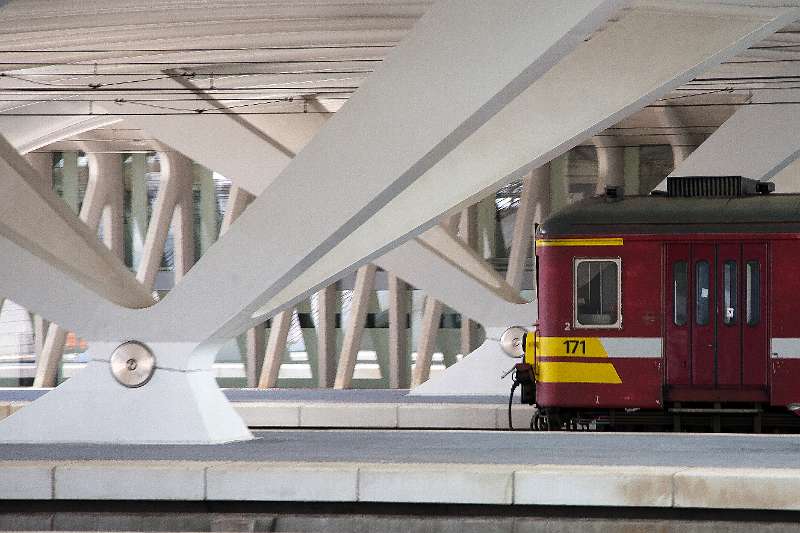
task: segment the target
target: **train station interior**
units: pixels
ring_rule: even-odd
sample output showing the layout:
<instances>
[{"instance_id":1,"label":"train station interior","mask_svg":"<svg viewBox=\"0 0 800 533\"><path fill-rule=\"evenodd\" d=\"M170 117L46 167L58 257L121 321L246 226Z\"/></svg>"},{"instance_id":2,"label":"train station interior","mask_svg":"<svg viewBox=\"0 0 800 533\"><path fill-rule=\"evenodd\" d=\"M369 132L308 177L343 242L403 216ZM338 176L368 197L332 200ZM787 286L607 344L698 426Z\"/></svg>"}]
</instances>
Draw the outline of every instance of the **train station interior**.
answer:
<instances>
[{"instance_id":1,"label":"train station interior","mask_svg":"<svg viewBox=\"0 0 800 533\"><path fill-rule=\"evenodd\" d=\"M797 531L800 520L800 299L800 0L0 0L0 531L503 531Z\"/></svg>"}]
</instances>

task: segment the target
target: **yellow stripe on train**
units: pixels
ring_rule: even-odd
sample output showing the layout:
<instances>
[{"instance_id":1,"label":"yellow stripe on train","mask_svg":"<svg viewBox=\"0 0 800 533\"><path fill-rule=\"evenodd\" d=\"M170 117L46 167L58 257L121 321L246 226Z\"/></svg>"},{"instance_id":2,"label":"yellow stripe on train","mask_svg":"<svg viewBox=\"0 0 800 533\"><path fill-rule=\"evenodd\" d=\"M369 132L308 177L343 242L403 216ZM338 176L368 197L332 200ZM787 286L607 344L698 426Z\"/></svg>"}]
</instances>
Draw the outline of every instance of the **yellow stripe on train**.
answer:
<instances>
[{"instance_id":1,"label":"yellow stripe on train","mask_svg":"<svg viewBox=\"0 0 800 533\"><path fill-rule=\"evenodd\" d=\"M588 383L621 384L622 381L612 363L564 362L539 362L537 366L537 381L543 383Z\"/></svg>"},{"instance_id":2,"label":"yellow stripe on train","mask_svg":"<svg viewBox=\"0 0 800 533\"><path fill-rule=\"evenodd\" d=\"M600 339L595 337L535 337L535 351L533 334L526 337L525 356L526 362L534 365L537 381L543 383L591 383L620 384L622 381L612 362L541 361L540 358L563 357L578 357L602 359L608 360L608 354ZM534 353L538 360L534 362Z\"/></svg>"},{"instance_id":3,"label":"yellow stripe on train","mask_svg":"<svg viewBox=\"0 0 800 533\"><path fill-rule=\"evenodd\" d=\"M623 246L624 243L622 238L592 238L588 239L537 239L535 243L537 247L556 246Z\"/></svg>"}]
</instances>

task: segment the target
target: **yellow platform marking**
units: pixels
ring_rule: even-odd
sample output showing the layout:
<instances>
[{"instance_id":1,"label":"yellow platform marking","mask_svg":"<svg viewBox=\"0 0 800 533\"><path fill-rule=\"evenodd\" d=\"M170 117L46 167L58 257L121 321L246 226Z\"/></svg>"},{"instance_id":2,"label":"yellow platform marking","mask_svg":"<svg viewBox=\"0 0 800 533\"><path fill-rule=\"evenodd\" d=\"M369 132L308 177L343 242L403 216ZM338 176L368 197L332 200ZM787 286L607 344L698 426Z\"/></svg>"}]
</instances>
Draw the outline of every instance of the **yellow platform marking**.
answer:
<instances>
[{"instance_id":1,"label":"yellow platform marking","mask_svg":"<svg viewBox=\"0 0 800 533\"><path fill-rule=\"evenodd\" d=\"M612 363L561 362L539 362L537 366L538 381L542 383L588 383L621 384L622 381Z\"/></svg>"},{"instance_id":2,"label":"yellow platform marking","mask_svg":"<svg viewBox=\"0 0 800 533\"><path fill-rule=\"evenodd\" d=\"M623 246L623 238L594 238L592 239L536 239L536 247L557 246Z\"/></svg>"}]
</instances>

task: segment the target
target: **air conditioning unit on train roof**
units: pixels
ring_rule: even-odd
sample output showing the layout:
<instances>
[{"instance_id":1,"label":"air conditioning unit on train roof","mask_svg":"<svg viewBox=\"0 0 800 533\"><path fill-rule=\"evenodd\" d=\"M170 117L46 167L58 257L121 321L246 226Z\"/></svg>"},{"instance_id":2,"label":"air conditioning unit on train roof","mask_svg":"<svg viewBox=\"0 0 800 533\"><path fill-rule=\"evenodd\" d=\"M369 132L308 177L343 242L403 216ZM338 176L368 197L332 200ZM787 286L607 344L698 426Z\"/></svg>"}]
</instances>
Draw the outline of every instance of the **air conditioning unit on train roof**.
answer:
<instances>
[{"instance_id":1,"label":"air conditioning unit on train roof","mask_svg":"<svg viewBox=\"0 0 800 533\"><path fill-rule=\"evenodd\" d=\"M774 191L775 185L771 182L763 182L740 176L681 176L667 178L667 197L741 197L759 194L767 194Z\"/></svg>"}]
</instances>

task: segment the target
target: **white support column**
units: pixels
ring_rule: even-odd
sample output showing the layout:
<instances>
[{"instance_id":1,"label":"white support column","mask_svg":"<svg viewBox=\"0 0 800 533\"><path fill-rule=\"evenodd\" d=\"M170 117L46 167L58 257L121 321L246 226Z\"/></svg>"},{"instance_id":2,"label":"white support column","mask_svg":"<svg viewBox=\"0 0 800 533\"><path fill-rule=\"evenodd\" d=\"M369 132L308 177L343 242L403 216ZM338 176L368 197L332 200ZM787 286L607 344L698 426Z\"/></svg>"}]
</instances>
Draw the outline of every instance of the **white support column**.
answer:
<instances>
[{"instance_id":1,"label":"white support column","mask_svg":"<svg viewBox=\"0 0 800 533\"><path fill-rule=\"evenodd\" d=\"M333 388L336 376L336 329L335 316L337 312L337 287L333 284L326 287L317 293L318 311L318 321L315 325L317 336L317 386L323 388Z\"/></svg>"},{"instance_id":2,"label":"white support column","mask_svg":"<svg viewBox=\"0 0 800 533\"><path fill-rule=\"evenodd\" d=\"M684 124L677 111L674 107L668 105L656 107L661 127L667 128L670 134L668 138L673 152L673 168L677 168L692 152L694 148L691 140L691 136L685 131Z\"/></svg>"},{"instance_id":3,"label":"white support column","mask_svg":"<svg viewBox=\"0 0 800 533\"><path fill-rule=\"evenodd\" d=\"M535 199L535 206L533 222L534 228L545 220L551 214L551 194L550 196L551 174L550 165L548 164L534 170L532 174L533 181L532 186L533 195ZM534 262L533 269L533 300L538 299L538 290L536 274L535 235L533 241L532 258Z\"/></svg>"},{"instance_id":4,"label":"white support column","mask_svg":"<svg viewBox=\"0 0 800 533\"><path fill-rule=\"evenodd\" d=\"M506 277L506 281L517 290L521 289L526 262L531 253L533 225L536 203L533 173L525 176L522 181L522 189L518 207L515 215L513 236Z\"/></svg>"},{"instance_id":5,"label":"white support column","mask_svg":"<svg viewBox=\"0 0 800 533\"><path fill-rule=\"evenodd\" d=\"M90 176L94 167L102 175L97 177L106 183L105 188L104 206L102 214L103 239L105 244L120 260L124 260L124 181L122 171L122 163L121 154L113 153L105 153L101 154L89 154L89 160Z\"/></svg>"},{"instance_id":6,"label":"white support column","mask_svg":"<svg viewBox=\"0 0 800 533\"><path fill-rule=\"evenodd\" d=\"M410 384L410 369L408 353L408 325L407 321L408 307L408 285L394 274L388 273L389 297L389 388L395 389L402 388L408 388Z\"/></svg>"},{"instance_id":7,"label":"white support column","mask_svg":"<svg viewBox=\"0 0 800 533\"><path fill-rule=\"evenodd\" d=\"M624 185L624 171L625 167L624 148L616 146L601 146L596 145L598 164L598 177L596 193L601 195L607 187L619 187Z\"/></svg>"},{"instance_id":8,"label":"white support column","mask_svg":"<svg viewBox=\"0 0 800 533\"><path fill-rule=\"evenodd\" d=\"M629 146L624 148L624 182L625 194L632 195L638 195L641 193L640 188L640 146Z\"/></svg>"},{"instance_id":9,"label":"white support column","mask_svg":"<svg viewBox=\"0 0 800 533\"><path fill-rule=\"evenodd\" d=\"M549 163L550 172L550 202L551 212L556 212L569 204L569 187L568 176L569 152L566 152Z\"/></svg>"},{"instance_id":10,"label":"white support column","mask_svg":"<svg viewBox=\"0 0 800 533\"><path fill-rule=\"evenodd\" d=\"M193 166L195 181L199 183L200 191L200 229L199 233L200 237L200 248L201 254L206 252L216 240L218 235L217 218L217 206L215 185L212 171L196 163Z\"/></svg>"},{"instance_id":11,"label":"white support column","mask_svg":"<svg viewBox=\"0 0 800 533\"><path fill-rule=\"evenodd\" d=\"M162 172L170 173L170 179L176 180L178 184L178 191L173 213L172 223L174 250L174 269L175 283L180 282L193 265L195 261L193 224L194 226L193 197L192 189L193 185L193 177L192 162L187 157L172 151L161 158Z\"/></svg>"},{"instance_id":12,"label":"white support column","mask_svg":"<svg viewBox=\"0 0 800 533\"><path fill-rule=\"evenodd\" d=\"M25 155L26 159L36 171L41 178L40 186L46 189L52 189L53 171L53 152L32 152ZM43 348L49 325L49 321L45 319L40 315L33 313L31 317L34 340L35 353L37 361L41 359ZM0 309L2 309L2 299L0 299Z\"/></svg>"},{"instance_id":13,"label":"white support column","mask_svg":"<svg viewBox=\"0 0 800 533\"><path fill-rule=\"evenodd\" d=\"M272 322L263 365L257 387L263 389L272 388L276 386L280 369L286 349L288 334L292 319L293 313L293 308L282 311L272 318Z\"/></svg>"},{"instance_id":14,"label":"white support column","mask_svg":"<svg viewBox=\"0 0 800 533\"><path fill-rule=\"evenodd\" d=\"M479 245L478 218L478 207L476 203L461 211L458 223L460 237L466 246L477 253ZM466 355L473 351L477 343L476 339L478 328L478 324L468 316L461 313L460 338L460 351L462 355ZM457 220L451 220L451 223L455 224Z\"/></svg>"},{"instance_id":15,"label":"white support column","mask_svg":"<svg viewBox=\"0 0 800 533\"><path fill-rule=\"evenodd\" d=\"M361 344L370 295L374 287L375 275L377 269L375 265L369 264L359 268L357 272L351 308L348 322L343 341L342 349L339 359L335 381L334 388L339 389L351 388L357 357Z\"/></svg>"},{"instance_id":16,"label":"white support column","mask_svg":"<svg viewBox=\"0 0 800 533\"><path fill-rule=\"evenodd\" d=\"M475 209L477 221L477 245L476 250L484 259L489 259L495 256L496 240L496 228L497 222L496 217L497 213L494 193L491 196L480 201L476 204Z\"/></svg>"},{"instance_id":17,"label":"white support column","mask_svg":"<svg viewBox=\"0 0 800 533\"><path fill-rule=\"evenodd\" d=\"M177 206L191 206L191 187L192 181L191 162L183 156L173 153L161 153L161 181L149 225L142 256L137 273L137 278L147 289L152 289L164 254L164 247L171 222L175 221L174 231L175 247L175 278L176 282L187 272L193 262L193 243L191 213L191 209L185 210ZM184 220L187 213L190 219ZM187 250L189 242L192 248ZM188 194L189 202L185 201Z\"/></svg>"},{"instance_id":18,"label":"white support column","mask_svg":"<svg viewBox=\"0 0 800 533\"><path fill-rule=\"evenodd\" d=\"M97 232L103 210L109 196L109 192L117 186L112 186L112 180L106 179L106 175L117 178L121 183L121 162L118 175L114 177L114 170L106 165L113 162L113 158L96 158L94 154L90 154L89 179L80 214L80 218L93 232ZM47 334L36 364L36 371L33 383L33 387L55 387L59 365L63 356L64 346L68 332L58 324L50 324L47 330Z\"/></svg>"},{"instance_id":19,"label":"white support column","mask_svg":"<svg viewBox=\"0 0 800 533\"><path fill-rule=\"evenodd\" d=\"M428 379L433 355L440 326L443 306L441 302L429 295L425 300L420 333L418 340L416 361L412 378L412 387L416 386ZM470 231L479 224L477 203L461 213L452 216L441 223L441 227L447 234L456 239L455 234L464 216L462 228L467 241L479 240L479 235ZM462 314L461 342L462 346L472 342L473 336L472 328L474 327L469 318ZM467 354L471 350L463 352ZM478 220L473 221L472 217Z\"/></svg>"},{"instance_id":20,"label":"white support column","mask_svg":"<svg viewBox=\"0 0 800 533\"><path fill-rule=\"evenodd\" d=\"M245 352L244 356L245 362L246 386L250 388L257 387L262 370L266 348L266 324L262 322L253 326L246 331ZM237 186L231 186L228 201L220 229L220 236L227 232L235 221L255 198L252 194Z\"/></svg>"},{"instance_id":21,"label":"white support column","mask_svg":"<svg viewBox=\"0 0 800 533\"><path fill-rule=\"evenodd\" d=\"M50 323L39 314L32 314L32 321L35 351L37 360L39 360L41 356Z\"/></svg>"},{"instance_id":22,"label":"white support column","mask_svg":"<svg viewBox=\"0 0 800 533\"><path fill-rule=\"evenodd\" d=\"M415 387L427 381L430 375L430 370L432 362L432 357L435 350L437 335L439 329L443 307L441 302L430 297L426 297L422 320L415 364L413 374L411 386Z\"/></svg>"},{"instance_id":23,"label":"white support column","mask_svg":"<svg viewBox=\"0 0 800 533\"><path fill-rule=\"evenodd\" d=\"M131 154L130 174L131 196L132 267L137 272L142 258L148 227L148 213L149 209L146 167L146 155L142 153Z\"/></svg>"},{"instance_id":24,"label":"white support column","mask_svg":"<svg viewBox=\"0 0 800 533\"><path fill-rule=\"evenodd\" d=\"M70 208L73 212L78 213L80 204L79 186L78 179L78 153L73 151L69 151L62 154L63 159L62 174L62 197L64 201Z\"/></svg>"}]
</instances>

